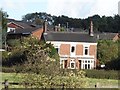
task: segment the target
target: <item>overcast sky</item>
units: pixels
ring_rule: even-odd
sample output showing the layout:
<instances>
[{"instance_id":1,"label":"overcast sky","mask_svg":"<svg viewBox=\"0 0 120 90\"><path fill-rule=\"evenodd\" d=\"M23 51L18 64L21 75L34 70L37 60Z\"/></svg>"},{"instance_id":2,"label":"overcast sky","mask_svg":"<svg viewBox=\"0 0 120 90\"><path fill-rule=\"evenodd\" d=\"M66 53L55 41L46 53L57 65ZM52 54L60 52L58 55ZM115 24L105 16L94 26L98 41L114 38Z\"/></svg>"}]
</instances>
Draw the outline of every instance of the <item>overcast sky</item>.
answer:
<instances>
[{"instance_id":1,"label":"overcast sky","mask_svg":"<svg viewBox=\"0 0 120 90\"><path fill-rule=\"evenodd\" d=\"M101 16L105 15L106 16L115 16L113 15L118 14L118 3L120 0L0 0L0 8L2 8L4 12L5 10L9 16L9 18L13 18L19 20L21 20L23 15L25 15L29 13L40 12L45 12L49 14L58 16L63 15L64 15L75 18L85 18L89 16L91 16L97 14Z\"/></svg>"}]
</instances>

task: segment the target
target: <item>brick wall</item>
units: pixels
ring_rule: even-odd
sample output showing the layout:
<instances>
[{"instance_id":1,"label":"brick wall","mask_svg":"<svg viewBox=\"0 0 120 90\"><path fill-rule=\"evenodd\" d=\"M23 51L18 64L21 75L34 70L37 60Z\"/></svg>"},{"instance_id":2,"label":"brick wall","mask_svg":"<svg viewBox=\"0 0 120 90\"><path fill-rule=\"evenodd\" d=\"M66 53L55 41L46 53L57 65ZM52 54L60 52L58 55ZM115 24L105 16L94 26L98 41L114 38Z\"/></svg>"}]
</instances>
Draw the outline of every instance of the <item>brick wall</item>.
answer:
<instances>
[{"instance_id":1,"label":"brick wall","mask_svg":"<svg viewBox=\"0 0 120 90\"><path fill-rule=\"evenodd\" d=\"M97 52L96 47L96 45L90 45L89 50L89 54L92 55L96 55L96 50Z\"/></svg>"},{"instance_id":2,"label":"brick wall","mask_svg":"<svg viewBox=\"0 0 120 90\"><path fill-rule=\"evenodd\" d=\"M60 47L60 55L70 55L70 44L61 44Z\"/></svg>"},{"instance_id":3,"label":"brick wall","mask_svg":"<svg viewBox=\"0 0 120 90\"><path fill-rule=\"evenodd\" d=\"M76 44L76 55L83 55L83 45L82 44L78 44L77 46Z\"/></svg>"},{"instance_id":4,"label":"brick wall","mask_svg":"<svg viewBox=\"0 0 120 90\"><path fill-rule=\"evenodd\" d=\"M43 28L39 28L41 29L38 29L31 34L39 39L41 39L41 37L43 32Z\"/></svg>"}]
</instances>

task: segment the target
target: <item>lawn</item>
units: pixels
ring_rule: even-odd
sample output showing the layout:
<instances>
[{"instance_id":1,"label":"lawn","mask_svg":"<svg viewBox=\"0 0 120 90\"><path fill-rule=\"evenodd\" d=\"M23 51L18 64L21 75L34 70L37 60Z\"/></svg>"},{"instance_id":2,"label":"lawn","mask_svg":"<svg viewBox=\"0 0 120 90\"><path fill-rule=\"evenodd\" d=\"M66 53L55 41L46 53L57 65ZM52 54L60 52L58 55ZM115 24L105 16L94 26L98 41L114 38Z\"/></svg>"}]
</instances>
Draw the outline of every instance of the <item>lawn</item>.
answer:
<instances>
[{"instance_id":1,"label":"lawn","mask_svg":"<svg viewBox=\"0 0 120 90\"><path fill-rule=\"evenodd\" d=\"M118 80L106 79L100 79L86 78L86 79L88 82L88 87L86 88L94 88L96 84L99 88L118 88ZM2 80L0 82L4 82L5 79L8 79L9 82L19 82L20 83L22 78L22 74L10 73L1 73L2 77ZM21 88L24 86L18 85L9 85L10 88ZM3 88L3 85L2 86Z\"/></svg>"}]
</instances>

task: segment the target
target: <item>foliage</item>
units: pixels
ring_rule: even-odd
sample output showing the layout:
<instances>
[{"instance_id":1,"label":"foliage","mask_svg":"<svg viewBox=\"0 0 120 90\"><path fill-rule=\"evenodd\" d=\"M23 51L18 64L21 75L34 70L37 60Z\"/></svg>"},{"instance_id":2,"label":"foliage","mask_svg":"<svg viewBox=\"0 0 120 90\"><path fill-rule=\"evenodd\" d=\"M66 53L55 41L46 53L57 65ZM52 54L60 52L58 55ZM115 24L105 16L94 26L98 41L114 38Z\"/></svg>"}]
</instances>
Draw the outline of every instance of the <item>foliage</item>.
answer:
<instances>
[{"instance_id":1,"label":"foliage","mask_svg":"<svg viewBox=\"0 0 120 90\"><path fill-rule=\"evenodd\" d=\"M55 48L50 44L48 44L33 37L27 37L29 38L24 38L20 39L20 42L19 39L13 40L9 40L8 43L9 47L11 47L11 49L7 52L8 51L3 52L3 57L2 55L3 63L2 61L3 66L11 66L15 65L20 67L24 67L20 65L26 65L30 64L31 65L35 65L33 66L35 67L31 66L32 71L36 72L37 70L42 72L44 72L40 69L36 69L40 67L43 69L44 68L46 68L46 66L50 66L48 67L47 67L48 69L51 65L52 67L52 64L56 64L55 66L59 68L59 57ZM22 69L20 69L20 68L16 70L18 71Z\"/></svg>"},{"instance_id":2,"label":"foliage","mask_svg":"<svg viewBox=\"0 0 120 90\"><path fill-rule=\"evenodd\" d=\"M7 41L7 45L10 47L14 47L12 48L18 47L22 46L21 45L20 39L10 39L8 40Z\"/></svg>"},{"instance_id":3,"label":"foliage","mask_svg":"<svg viewBox=\"0 0 120 90\"><path fill-rule=\"evenodd\" d=\"M94 15L84 19L78 18L71 18L67 16L63 15L59 16L53 16L49 14L40 12L39 13L35 12L37 13L31 13L27 14L23 17L23 21L31 22L35 23L34 22L40 23L41 19L42 21L46 21L47 20L49 24L57 25L59 24L62 26L60 27L71 28L80 28L81 31L81 29L85 30L89 30L90 25L90 21L92 20L94 25L94 32L113 32L115 33L120 32L120 24L119 26L120 20L120 16L118 15L114 15L113 17L109 16L105 17L107 16L103 16L101 17L98 15Z\"/></svg>"},{"instance_id":4,"label":"foliage","mask_svg":"<svg viewBox=\"0 0 120 90\"><path fill-rule=\"evenodd\" d=\"M80 73L76 75L79 77L78 79L74 76L70 75L72 74L71 72L67 74L65 74L69 76L70 77L62 76L62 74L60 68L59 57L56 50L51 44L47 44L44 42L39 42L36 38L32 37L28 37L30 38L23 38L22 42L21 43L22 46L21 47L20 50L18 49L18 48L14 50L20 51L21 49L22 50L24 51L24 55L26 56L24 63L22 63L22 65L17 64L15 68L16 72L17 73L21 72L24 73L23 78L25 86L30 87L37 87L35 88L41 87L43 88L48 87L46 88L61 87L57 85L61 84L59 85L63 84L64 81L65 83L65 87L84 87L86 82L80 78L84 78L84 73ZM13 53L11 54L15 55L15 53L11 52ZM76 82L76 84L74 83L71 82ZM16 52L17 55L21 55L19 54L17 54ZM56 77L58 76L59 78Z\"/></svg>"},{"instance_id":5,"label":"foliage","mask_svg":"<svg viewBox=\"0 0 120 90\"><path fill-rule=\"evenodd\" d=\"M40 13L34 12L36 13L31 13L24 15L22 19L23 19L23 21L27 22L31 22L37 25L39 25L43 24L43 22L47 20L50 25L53 21L53 20L50 14L49 14L42 12L43 13L39 12Z\"/></svg>"},{"instance_id":6,"label":"foliage","mask_svg":"<svg viewBox=\"0 0 120 90\"><path fill-rule=\"evenodd\" d=\"M6 12L4 12L1 8L0 11L0 18L3 20L0 20L0 25L2 25L0 29L2 29L0 35L2 34L2 46L5 47L6 47L6 42L7 30L7 19L6 19L8 16Z\"/></svg>"},{"instance_id":7,"label":"foliage","mask_svg":"<svg viewBox=\"0 0 120 90\"><path fill-rule=\"evenodd\" d=\"M120 70L120 57L115 60L110 61L106 63L106 69L110 70L108 69L116 70Z\"/></svg>"},{"instance_id":8,"label":"foliage","mask_svg":"<svg viewBox=\"0 0 120 90\"><path fill-rule=\"evenodd\" d=\"M69 88L78 87L84 87L86 86L86 82L84 79L84 72L82 71L76 72L70 71L64 75L61 74L66 71L59 70L61 69L60 68L59 57L55 48L50 44L44 43L46 42L41 42L35 38L33 37L28 37L30 38L25 38L21 39L20 45L22 46L16 45L16 47L14 44L10 46L15 46L12 49L10 54L8 54L8 60L5 62L12 65L16 73L24 73L23 78L23 84L27 87L32 87L39 88L39 87L43 88L48 87L46 88L51 88L62 87L63 84L65 88L71 87ZM8 71L4 69L6 68L3 69L6 71Z\"/></svg>"},{"instance_id":9,"label":"foliage","mask_svg":"<svg viewBox=\"0 0 120 90\"><path fill-rule=\"evenodd\" d=\"M24 50L19 48L12 50L12 52L8 52L6 51L1 54L3 54L2 57L2 65L5 66L9 66L7 67L12 66L19 64L21 64L25 61L26 57L24 53Z\"/></svg>"},{"instance_id":10,"label":"foliage","mask_svg":"<svg viewBox=\"0 0 120 90\"><path fill-rule=\"evenodd\" d=\"M110 61L107 63L106 64L107 69L109 69L120 70L120 40L117 41L118 47L118 58L117 58L114 60Z\"/></svg>"},{"instance_id":11,"label":"foliage","mask_svg":"<svg viewBox=\"0 0 120 90\"><path fill-rule=\"evenodd\" d=\"M106 64L106 63L117 59L118 57L118 42L114 42L111 40L102 40L98 41L98 43L97 51L99 51L97 53L98 59L100 62L100 64Z\"/></svg>"},{"instance_id":12,"label":"foliage","mask_svg":"<svg viewBox=\"0 0 120 90\"><path fill-rule=\"evenodd\" d=\"M15 73L15 69L12 67L2 67L2 72L7 73Z\"/></svg>"},{"instance_id":13,"label":"foliage","mask_svg":"<svg viewBox=\"0 0 120 90\"><path fill-rule=\"evenodd\" d=\"M36 88L64 88L62 87L67 88L85 88L87 85L87 83L84 77L81 77L85 75L81 74L80 73L84 71L80 71L80 72L78 75L73 72L71 72L64 76L57 75L53 77L51 76L52 75L48 76L41 74L37 74L33 73L29 74L25 74L23 77L23 81L25 86L27 87ZM27 84L28 83L30 84Z\"/></svg>"},{"instance_id":14,"label":"foliage","mask_svg":"<svg viewBox=\"0 0 120 90\"><path fill-rule=\"evenodd\" d=\"M95 84L99 83L101 89L102 88L112 88L110 87L115 88L115 87L113 86L118 86L118 80L108 79L102 79L88 78L84 78L86 79L82 78L79 80L83 79L81 80L85 79L83 80L87 81L86 85L87 85L85 88L85 90L86 90L89 88L91 89L91 88L93 89L91 90L96 90L96 88L94 89L95 85ZM21 83L23 83L21 82L26 80L22 80L24 75L26 74L20 73L15 74L17 73L2 73L2 81L1 82L5 80L6 79L8 79L8 82L13 82L17 83L16 82ZM62 87L64 86L60 85L62 86L59 86L56 84L59 84L59 80L62 79L63 81L62 77L63 79L63 77L59 76L61 77L58 76L53 77L55 78L54 81L54 82L56 85L57 88L58 86L59 90L60 88L63 89ZM24 81L24 86L20 84L18 85L11 85L10 83L9 88L25 88L25 83ZM68 76L64 77L64 82L65 80L66 82L65 78L68 78L66 77ZM30 90L30 87L34 87L35 86L30 86L29 88ZM83 88L80 89L84 90ZM36 77L38 77L37 74ZM117 89L113 89L115 90Z\"/></svg>"},{"instance_id":15,"label":"foliage","mask_svg":"<svg viewBox=\"0 0 120 90\"><path fill-rule=\"evenodd\" d=\"M118 80L119 76L118 71L110 70L84 70L86 73L86 77L90 78L103 79L114 79Z\"/></svg>"}]
</instances>

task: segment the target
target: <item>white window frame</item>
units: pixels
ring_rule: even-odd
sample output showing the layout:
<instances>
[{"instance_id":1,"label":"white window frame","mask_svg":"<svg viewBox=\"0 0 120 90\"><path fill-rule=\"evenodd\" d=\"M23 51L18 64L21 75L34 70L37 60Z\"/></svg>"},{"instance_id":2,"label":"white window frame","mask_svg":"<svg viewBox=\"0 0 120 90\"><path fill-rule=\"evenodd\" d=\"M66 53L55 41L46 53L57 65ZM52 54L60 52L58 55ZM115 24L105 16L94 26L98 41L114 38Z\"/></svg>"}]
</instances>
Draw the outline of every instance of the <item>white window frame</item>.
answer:
<instances>
[{"instance_id":1,"label":"white window frame","mask_svg":"<svg viewBox=\"0 0 120 90\"><path fill-rule=\"evenodd\" d=\"M60 52L60 46L58 45L53 45L55 49L58 48L58 55Z\"/></svg>"},{"instance_id":2,"label":"white window frame","mask_svg":"<svg viewBox=\"0 0 120 90\"><path fill-rule=\"evenodd\" d=\"M81 68L81 69L85 69L85 64L87 64L87 69L93 69L94 65L93 61L95 60L89 59L83 59L81 65L82 63ZM88 68L88 63L90 66L90 68ZM92 60L92 64L91 62ZM86 63L86 61L87 61L87 62Z\"/></svg>"},{"instance_id":3,"label":"white window frame","mask_svg":"<svg viewBox=\"0 0 120 90\"><path fill-rule=\"evenodd\" d=\"M70 69L74 69L75 69L75 61L71 60L70 63ZM74 63L74 67L72 68L71 65L73 63Z\"/></svg>"},{"instance_id":4,"label":"white window frame","mask_svg":"<svg viewBox=\"0 0 120 90\"><path fill-rule=\"evenodd\" d=\"M83 52L83 54L84 56L89 56L89 46L91 45L84 45ZM86 47L88 51L87 55L85 53L85 51Z\"/></svg>"},{"instance_id":5,"label":"white window frame","mask_svg":"<svg viewBox=\"0 0 120 90\"><path fill-rule=\"evenodd\" d=\"M70 46L70 53L71 56L75 56L76 54L76 44L74 44ZM72 51L72 47L74 47L74 52L71 52Z\"/></svg>"}]
</instances>

